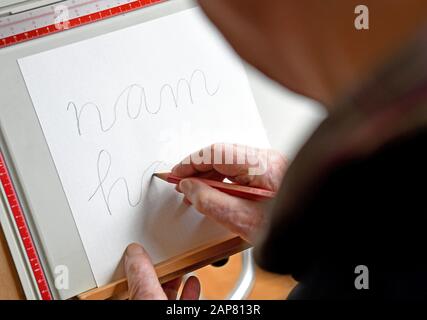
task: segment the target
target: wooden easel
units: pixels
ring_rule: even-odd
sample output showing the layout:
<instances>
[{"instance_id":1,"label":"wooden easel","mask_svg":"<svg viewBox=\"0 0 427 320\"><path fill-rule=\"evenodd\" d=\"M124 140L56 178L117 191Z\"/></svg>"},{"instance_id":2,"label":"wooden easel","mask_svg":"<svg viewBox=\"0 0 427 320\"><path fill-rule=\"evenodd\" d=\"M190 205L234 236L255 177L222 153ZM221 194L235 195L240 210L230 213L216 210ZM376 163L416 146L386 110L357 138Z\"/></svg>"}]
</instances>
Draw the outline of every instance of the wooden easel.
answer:
<instances>
[{"instance_id":1,"label":"wooden easel","mask_svg":"<svg viewBox=\"0 0 427 320\"><path fill-rule=\"evenodd\" d=\"M222 241L208 244L187 252L178 257L172 258L156 265L155 268L160 282L164 283L222 259L237 253L250 247L250 245L239 237L235 237ZM88 291L77 296L78 299L87 300L120 299L128 299L127 288L128 290L126 278L120 280L99 288Z\"/></svg>"},{"instance_id":2,"label":"wooden easel","mask_svg":"<svg viewBox=\"0 0 427 320\"><path fill-rule=\"evenodd\" d=\"M224 241L205 245L190 251L178 257L167 260L155 266L160 282L164 283L210 264L214 262L237 253L250 247L250 245L239 237L235 237ZM25 299L12 258L11 258L5 238L0 228L0 299ZM88 291L77 296L78 299L87 300L118 299L128 299L126 279L122 279L105 286Z\"/></svg>"},{"instance_id":3,"label":"wooden easel","mask_svg":"<svg viewBox=\"0 0 427 320\"><path fill-rule=\"evenodd\" d=\"M18 300L25 299L25 296L21 287L17 272L14 265L12 258L10 254L7 242L4 236L3 231L0 226L0 300Z\"/></svg>"}]
</instances>

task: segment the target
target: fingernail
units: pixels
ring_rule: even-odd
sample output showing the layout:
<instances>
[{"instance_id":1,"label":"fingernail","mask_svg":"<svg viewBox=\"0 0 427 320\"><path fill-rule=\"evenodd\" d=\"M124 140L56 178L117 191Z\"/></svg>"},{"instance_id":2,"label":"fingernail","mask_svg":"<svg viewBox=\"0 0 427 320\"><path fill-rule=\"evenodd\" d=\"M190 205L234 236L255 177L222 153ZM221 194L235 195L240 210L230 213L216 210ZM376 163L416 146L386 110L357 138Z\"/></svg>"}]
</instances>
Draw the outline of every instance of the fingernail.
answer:
<instances>
[{"instance_id":1,"label":"fingernail","mask_svg":"<svg viewBox=\"0 0 427 320\"><path fill-rule=\"evenodd\" d=\"M126 256L130 257L138 255L142 253L144 253L144 249L139 244L133 243L129 245L126 250Z\"/></svg>"},{"instance_id":2,"label":"fingernail","mask_svg":"<svg viewBox=\"0 0 427 320\"><path fill-rule=\"evenodd\" d=\"M191 181L186 179L187 180L182 180L179 185L179 187L184 194L186 194L190 193L193 185Z\"/></svg>"}]
</instances>

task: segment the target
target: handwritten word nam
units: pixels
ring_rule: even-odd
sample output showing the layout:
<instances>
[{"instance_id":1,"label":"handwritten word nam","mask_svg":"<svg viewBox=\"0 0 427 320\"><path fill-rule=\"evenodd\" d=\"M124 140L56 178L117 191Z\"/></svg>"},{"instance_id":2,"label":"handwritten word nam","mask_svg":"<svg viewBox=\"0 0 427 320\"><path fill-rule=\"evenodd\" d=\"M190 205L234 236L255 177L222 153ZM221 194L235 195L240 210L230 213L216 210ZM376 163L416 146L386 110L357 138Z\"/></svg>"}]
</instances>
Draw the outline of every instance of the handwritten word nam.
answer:
<instances>
[{"instance_id":1,"label":"handwritten word nam","mask_svg":"<svg viewBox=\"0 0 427 320\"><path fill-rule=\"evenodd\" d=\"M125 99L126 111L129 119L135 120L141 117L144 109L149 114L155 114L159 113L164 104L163 100L164 94L169 93L176 108L180 107L180 93L184 92L192 104L194 104L193 92L196 80L202 84L208 97L216 95L219 90L219 84L213 89L209 89L206 75L202 70L197 69L192 72L190 79L181 78L177 82L175 87L167 83L162 85L159 91L159 104L154 107L148 103L146 88L138 84L132 84L128 86L120 93L113 106L113 120L108 125L102 115L101 108L96 104L92 102L86 102L79 109L74 101L69 101L66 111L73 110L76 122L78 134L82 136L82 117L83 115L94 111L99 120L99 125L102 132L107 132L113 128L117 121L118 117L118 111L119 103ZM131 106L131 95L136 95L137 104Z\"/></svg>"}]
</instances>

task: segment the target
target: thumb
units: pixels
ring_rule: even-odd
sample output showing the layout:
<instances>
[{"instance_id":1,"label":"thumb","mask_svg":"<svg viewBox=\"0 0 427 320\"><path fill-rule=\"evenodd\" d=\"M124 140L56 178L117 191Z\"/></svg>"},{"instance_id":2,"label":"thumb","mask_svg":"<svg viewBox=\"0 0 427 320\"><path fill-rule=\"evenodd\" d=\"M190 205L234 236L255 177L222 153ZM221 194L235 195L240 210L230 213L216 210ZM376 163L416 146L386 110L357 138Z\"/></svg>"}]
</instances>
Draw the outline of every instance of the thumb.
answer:
<instances>
[{"instance_id":1,"label":"thumb","mask_svg":"<svg viewBox=\"0 0 427 320\"><path fill-rule=\"evenodd\" d=\"M191 276L185 283L183 289L182 288L181 300L198 300L200 296L201 287L198 278L194 276Z\"/></svg>"},{"instance_id":2,"label":"thumb","mask_svg":"<svg viewBox=\"0 0 427 320\"><path fill-rule=\"evenodd\" d=\"M142 246L134 243L128 246L125 253L124 264L125 271L128 282L129 300L165 300L167 298L160 284L156 273L150 258Z\"/></svg>"},{"instance_id":3,"label":"thumb","mask_svg":"<svg viewBox=\"0 0 427 320\"><path fill-rule=\"evenodd\" d=\"M246 234L251 230L253 225L257 225L257 220L261 215L257 214L261 209L256 202L232 196L213 188L198 180L189 178L190 179L184 179L180 182L179 187L186 197L199 212L207 216L226 227L233 232L248 240L250 235Z\"/></svg>"}]
</instances>

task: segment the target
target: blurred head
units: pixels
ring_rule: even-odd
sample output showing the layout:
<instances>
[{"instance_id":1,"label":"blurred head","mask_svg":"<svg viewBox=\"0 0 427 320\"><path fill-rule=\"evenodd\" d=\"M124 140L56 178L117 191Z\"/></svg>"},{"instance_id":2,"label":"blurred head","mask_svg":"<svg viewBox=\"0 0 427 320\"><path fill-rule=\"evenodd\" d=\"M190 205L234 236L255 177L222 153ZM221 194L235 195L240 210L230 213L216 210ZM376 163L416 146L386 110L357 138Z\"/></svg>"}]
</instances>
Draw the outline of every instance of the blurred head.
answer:
<instances>
[{"instance_id":1,"label":"blurred head","mask_svg":"<svg viewBox=\"0 0 427 320\"><path fill-rule=\"evenodd\" d=\"M199 0L201 6L207 15L217 26L242 58L276 81L296 92L320 101L330 108L338 98L360 82L377 66L384 62L416 32L427 20L427 1L411 0L391 0L387 1L369 0L365 1L343 0L270 0L266 1L252 0ZM361 3L369 7L370 30L357 30L354 25L356 16L355 7Z\"/></svg>"}]
</instances>

